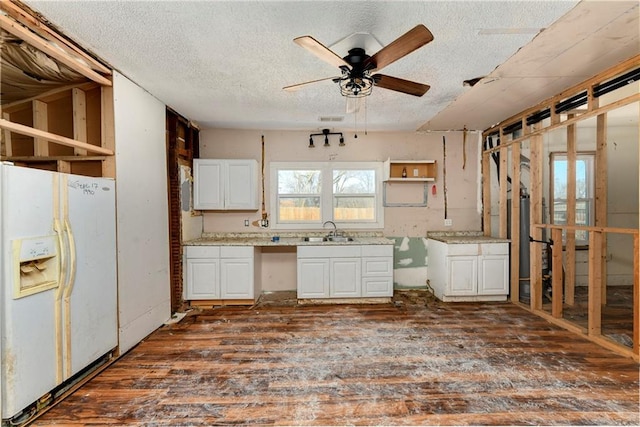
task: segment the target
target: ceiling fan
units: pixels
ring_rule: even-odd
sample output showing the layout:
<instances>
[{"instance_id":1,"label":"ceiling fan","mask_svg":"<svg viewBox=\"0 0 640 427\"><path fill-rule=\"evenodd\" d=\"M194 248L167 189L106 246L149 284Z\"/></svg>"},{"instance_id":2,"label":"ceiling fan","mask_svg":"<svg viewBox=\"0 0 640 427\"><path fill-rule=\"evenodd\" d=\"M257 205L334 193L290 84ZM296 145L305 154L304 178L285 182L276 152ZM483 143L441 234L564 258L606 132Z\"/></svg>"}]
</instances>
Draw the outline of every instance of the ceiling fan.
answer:
<instances>
[{"instance_id":1,"label":"ceiling fan","mask_svg":"<svg viewBox=\"0 0 640 427\"><path fill-rule=\"evenodd\" d=\"M340 76L320 79L283 87L287 91L294 91L308 85L319 82L329 80L339 84L342 95L349 98L360 98L371 94L373 86L421 97L430 89L428 85L378 73L374 73L432 41L434 36L424 25L419 24L380 50L372 56L368 55L363 48L351 48L345 57L341 57L311 36L302 36L294 39L295 43L306 49L325 62L338 67L342 71Z\"/></svg>"}]
</instances>

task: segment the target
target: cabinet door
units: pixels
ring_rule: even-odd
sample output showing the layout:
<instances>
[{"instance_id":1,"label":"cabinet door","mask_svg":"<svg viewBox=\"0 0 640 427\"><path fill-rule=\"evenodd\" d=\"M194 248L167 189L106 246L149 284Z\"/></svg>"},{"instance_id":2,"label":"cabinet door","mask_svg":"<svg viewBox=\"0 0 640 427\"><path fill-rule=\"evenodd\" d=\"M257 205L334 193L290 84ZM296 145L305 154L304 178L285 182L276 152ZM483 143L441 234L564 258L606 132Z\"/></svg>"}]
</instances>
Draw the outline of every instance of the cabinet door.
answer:
<instances>
[{"instance_id":1,"label":"cabinet door","mask_svg":"<svg viewBox=\"0 0 640 427\"><path fill-rule=\"evenodd\" d=\"M194 209L210 209L215 210L220 209L224 209L224 173L223 162L219 160L209 159L194 159Z\"/></svg>"},{"instance_id":2,"label":"cabinet door","mask_svg":"<svg viewBox=\"0 0 640 427\"><path fill-rule=\"evenodd\" d=\"M325 298L329 297L329 259L325 258L299 258L297 262L297 294L298 298Z\"/></svg>"},{"instance_id":3,"label":"cabinet door","mask_svg":"<svg viewBox=\"0 0 640 427\"><path fill-rule=\"evenodd\" d=\"M485 255L479 257L479 268L478 295L506 295L509 293L508 286L508 255Z\"/></svg>"},{"instance_id":4,"label":"cabinet door","mask_svg":"<svg viewBox=\"0 0 640 427\"><path fill-rule=\"evenodd\" d=\"M256 187L257 175L257 162L251 158L246 160L227 160L225 191L225 209L236 210L243 209L258 209L258 204Z\"/></svg>"},{"instance_id":5,"label":"cabinet door","mask_svg":"<svg viewBox=\"0 0 640 427\"><path fill-rule=\"evenodd\" d=\"M478 256L451 256L447 258L448 284L448 291L444 295L459 296L475 296L477 293L477 275L478 269L477 262Z\"/></svg>"},{"instance_id":6,"label":"cabinet door","mask_svg":"<svg viewBox=\"0 0 640 427\"><path fill-rule=\"evenodd\" d=\"M219 278L219 259L198 259L187 259L186 264L187 269L186 273L187 279L187 283L186 298L190 300L205 299L220 299Z\"/></svg>"},{"instance_id":7,"label":"cabinet door","mask_svg":"<svg viewBox=\"0 0 640 427\"><path fill-rule=\"evenodd\" d=\"M254 276L254 265L252 258L229 258L220 260L221 266L221 299L254 299L254 288L253 284Z\"/></svg>"},{"instance_id":8,"label":"cabinet door","mask_svg":"<svg viewBox=\"0 0 640 427\"><path fill-rule=\"evenodd\" d=\"M362 293L361 290L361 258L330 258L330 297L337 298L341 298L360 297Z\"/></svg>"}]
</instances>

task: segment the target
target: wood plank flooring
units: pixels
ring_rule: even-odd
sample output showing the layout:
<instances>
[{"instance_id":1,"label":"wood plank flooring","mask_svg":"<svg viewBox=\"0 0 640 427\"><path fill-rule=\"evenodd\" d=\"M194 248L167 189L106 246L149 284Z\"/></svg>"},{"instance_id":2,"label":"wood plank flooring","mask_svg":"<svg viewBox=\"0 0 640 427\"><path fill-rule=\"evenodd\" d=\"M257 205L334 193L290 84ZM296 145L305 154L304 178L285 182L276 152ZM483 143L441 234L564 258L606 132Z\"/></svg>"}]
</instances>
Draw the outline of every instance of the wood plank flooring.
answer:
<instances>
[{"instance_id":1,"label":"wood plank flooring","mask_svg":"<svg viewBox=\"0 0 640 427\"><path fill-rule=\"evenodd\" d=\"M37 426L66 425L221 425L244 424L275 425L504 425L557 424L640 425L638 404L639 365L557 327L513 304L446 304L416 299L380 305L300 306L292 304L221 308L189 315L178 324L164 326L90 382L32 423Z\"/></svg>"}]
</instances>

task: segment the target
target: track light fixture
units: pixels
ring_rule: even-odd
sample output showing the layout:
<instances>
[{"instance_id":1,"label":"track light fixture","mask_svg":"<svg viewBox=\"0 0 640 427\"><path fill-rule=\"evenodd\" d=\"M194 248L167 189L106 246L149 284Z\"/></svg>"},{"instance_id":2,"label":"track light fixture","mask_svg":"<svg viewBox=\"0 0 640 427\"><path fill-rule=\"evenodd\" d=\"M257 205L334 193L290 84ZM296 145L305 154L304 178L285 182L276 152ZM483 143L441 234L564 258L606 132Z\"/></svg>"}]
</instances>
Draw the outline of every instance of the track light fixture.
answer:
<instances>
[{"instance_id":1,"label":"track light fixture","mask_svg":"<svg viewBox=\"0 0 640 427\"><path fill-rule=\"evenodd\" d=\"M339 146L345 146L344 138L342 132L331 132L330 129L322 129L322 133L318 133L310 134L309 143L309 148L315 148L314 142L313 140L313 136L324 136L324 147L330 147L328 135L340 135L339 142Z\"/></svg>"}]
</instances>

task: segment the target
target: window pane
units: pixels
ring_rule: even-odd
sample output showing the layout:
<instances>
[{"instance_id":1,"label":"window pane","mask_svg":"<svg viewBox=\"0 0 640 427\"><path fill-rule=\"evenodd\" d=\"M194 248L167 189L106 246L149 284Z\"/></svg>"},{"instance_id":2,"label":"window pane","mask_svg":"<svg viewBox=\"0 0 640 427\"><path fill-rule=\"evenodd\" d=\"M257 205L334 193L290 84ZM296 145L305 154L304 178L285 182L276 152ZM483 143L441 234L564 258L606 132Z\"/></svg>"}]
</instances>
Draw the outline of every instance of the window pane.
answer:
<instances>
[{"instance_id":1,"label":"window pane","mask_svg":"<svg viewBox=\"0 0 640 427\"><path fill-rule=\"evenodd\" d=\"M371 194L375 193L375 170L334 170L333 174L334 194Z\"/></svg>"},{"instance_id":2,"label":"window pane","mask_svg":"<svg viewBox=\"0 0 640 427\"><path fill-rule=\"evenodd\" d=\"M371 221L375 221L375 197L371 196L365 197L334 197L334 220L339 221L360 221L364 220Z\"/></svg>"},{"instance_id":3,"label":"window pane","mask_svg":"<svg viewBox=\"0 0 640 427\"><path fill-rule=\"evenodd\" d=\"M576 198L585 198L589 197L588 194L589 185L587 176L587 161L578 159L576 162Z\"/></svg>"},{"instance_id":4,"label":"window pane","mask_svg":"<svg viewBox=\"0 0 640 427\"><path fill-rule=\"evenodd\" d=\"M278 170L278 194L319 194L321 191L320 180L321 172L318 170Z\"/></svg>"},{"instance_id":5,"label":"window pane","mask_svg":"<svg viewBox=\"0 0 640 427\"><path fill-rule=\"evenodd\" d=\"M287 222L296 221L301 221L305 222L310 221L320 221L320 197L280 197L278 209L279 215L279 221Z\"/></svg>"}]
</instances>

